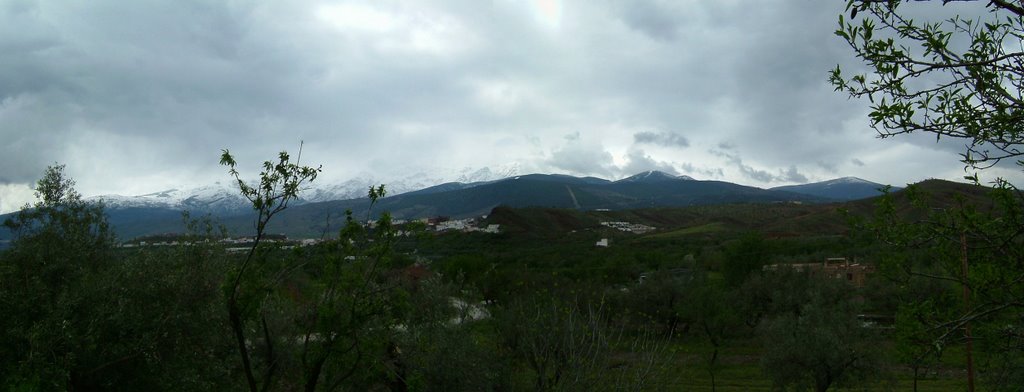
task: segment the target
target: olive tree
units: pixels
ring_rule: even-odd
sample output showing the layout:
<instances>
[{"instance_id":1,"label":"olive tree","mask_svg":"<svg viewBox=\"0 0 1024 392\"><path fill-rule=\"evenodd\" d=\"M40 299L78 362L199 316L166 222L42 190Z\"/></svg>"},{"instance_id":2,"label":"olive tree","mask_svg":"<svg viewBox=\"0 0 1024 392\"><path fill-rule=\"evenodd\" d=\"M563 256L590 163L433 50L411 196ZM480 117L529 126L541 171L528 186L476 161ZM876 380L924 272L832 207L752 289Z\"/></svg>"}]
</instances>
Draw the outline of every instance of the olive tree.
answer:
<instances>
[{"instance_id":1,"label":"olive tree","mask_svg":"<svg viewBox=\"0 0 1024 392\"><path fill-rule=\"evenodd\" d=\"M849 74L838 67L831 71L830 80L837 90L871 102L870 123L882 139L916 132L965 142L961 158L966 170L974 170L967 178L979 184L979 172L1009 160L1024 168L1024 94L1024 45L1024 0L996 0L958 3L959 10L981 16L955 16L939 21L909 17L914 7L950 7L950 1L920 2L889 0L849 0L836 32L868 68L867 73ZM890 257L889 268L899 280L926 279L952 283L961 298L954 315L934 313L921 318L928 324L916 327L927 350L906 350L918 356L931 355L950 344L965 344L969 389L973 389L972 345L976 340L984 345L982 354L988 354L984 375L994 388L1011 388L1024 380L1022 347L1024 340L1024 244L1024 194L1012 183L997 177L990 199L980 201L962 192L952 201L936 201L911 190L904 199L884 198L872 222L879 239L894 246L896 251L910 250L919 256L912 258ZM912 212L897 202L910 200Z\"/></svg>"},{"instance_id":2,"label":"olive tree","mask_svg":"<svg viewBox=\"0 0 1024 392\"><path fill-rule=\"evenodd\" d=\"M220 163L229 167L229 172L235 179L242 195L249 201L258 215L254 223L255 235L253 244L227 288L227 306L230 325L235 337L244 374L250 391L266 390L272 382L277 362L274 358L273 340L268 338L262 339L267 358L261 380L258 385L246 334L249 330L243 317L247 310L255 305L251 303L243 305L239 300L243 285L243 278L253 261L268 224L272 217L286 209L291 201L297 198L301 185L315 179L320 169L300 165L298 162L292 162L289 154L283 151L279 154L277 163L265 160L258 185L251 185L243 180L236 168L237 162L228 150L223 150ZM260 315L263 336L269 337L270 333L265 314Z\"/></svg>"},{"instance_id":3,"label":"olive tree","mask_svg":"<svg viewBox=\"0 0 1024 392\"><path fill-rule=\"evenodd\" d=\"M766 373L776 385L785 388L790 386L803 387L819 392L826 391L835 386L850 386L865 385L879 378L880 370L874 332L864 328L857 319L857 307L852 297L852 290L844 282L812 277L801 273L782 276L804 280L805 284L794 292L776 294L778 302L787 302L795 297L802 298L799 305L768 318L761 327L765 348L761 361Z\"/></svg>"},{"instance_id":4,"label":"olive tree","mask_svg":"<svg viewBox=\"0 0 1024 392\"><path fill-rule=\"evenodd\" d=\"M225 293L229 324L232 330L246 385L250 391L285 390L371 390L384 387L400 389L407 384L404 360L396 341L409 296L401 289L402 277L396 270L398 261L392 249L400 234L387 212L382 213L371 228L364 225L378 200L386 196L385 186L371 187L368 193L370 205L364 221L346 211L344 224L336 238L326 240L316 246L287 250L260 243L271 219L286 209L305 184L315 179L320 170L293 162L287 152L280 152L277 162L265 161L258 184L251 185L242 179L233 156L225 149L220 160L235 178L242 194L251 202L256 215L254 222L255 238L253 244L226 282Z\"/></svg>"},{"instance_id":5,"label":"olive tree","mask_svg":"<svg viewBox=\"0 0 1024 392\"><path fill-rule=\"evenodd\" d=\"M34 205L26 207L4 221L4 226L13 233L12 247L2 255L0 266L0 313L5 315L0 322L3 342L0 346L0 361L3 365L4 381L10 385L25 383L45 388L73 388L84 377L89 377L104 356L89 348L99 343L96 334L82 327L82 323L93 321L86 312L96 311L100 304L89 302L93 294L99 294L98 286L88 281L105 270L110 261L114 240L101 205L85 202L74 189L74 181L64 174L64 165L55 165L47 168L35 189L38 200ZM19 374L27 376L35 373L36 380L17 380Z\"/></svg>"},{"instance_id":6,"label":"olive tree","mask_svg":"<svg viewBox=\"0 0 1024 392\"><path fill-rule=\"evenodd\" d=\"M16 390L222 390L231 368L221 359L231 348L226 324L217 320L222 308L217 288L221 279L224 257L214 244L196 241L181 247L139 248L118 248L101 204L81 199L61 164L48 167L36 187L38 202L21 210L3 223L16 234L11 248L0 255L0 332L0 388ZM204 235L199 230L202 222L185 217L192 239Z\"/></svg>"}]
</instances>

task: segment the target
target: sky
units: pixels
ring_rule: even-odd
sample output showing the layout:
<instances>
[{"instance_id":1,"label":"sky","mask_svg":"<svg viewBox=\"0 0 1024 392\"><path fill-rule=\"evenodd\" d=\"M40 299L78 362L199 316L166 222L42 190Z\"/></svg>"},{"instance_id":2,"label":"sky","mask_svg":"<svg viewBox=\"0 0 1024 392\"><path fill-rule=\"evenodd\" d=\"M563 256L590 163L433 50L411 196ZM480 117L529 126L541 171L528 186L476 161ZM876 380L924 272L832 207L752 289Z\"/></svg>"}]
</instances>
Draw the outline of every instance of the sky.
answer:
<instances>
[{"instance_id":1,"label":"sky","mask_svg":"<svg viewBox=\"0 0 1024 392\"><path fill-rule=\"evenodd\" d=\"M897 186L929 178L960 179L966 174L958 158L964 142L917 135L880 140L868 124L868 103L834 92L826 76L837 65L854 72L862 68L844 42L833 34L846 1L797 0L641 1L592 0L336 1L128 1L72 0L52 2L0 0L0 214L34 200L32 186L49 164L62 163L83 195L134 195L229 180L225 168L217 164L222 149L229 149L240 163L240 171L255 176L259 163L286 149L294 154L303 142L302 163L323 165L322 181L340 181L370 172L386 178L419 168L477 168L515 165L524 173L559 173L616 179L649 170L764 187L814 182L848 175ZM976 12L980 3L917 6L922 13ZM1020 170L1000 166L984 175L1019 179Z\"/></svg>"}]
</instances>

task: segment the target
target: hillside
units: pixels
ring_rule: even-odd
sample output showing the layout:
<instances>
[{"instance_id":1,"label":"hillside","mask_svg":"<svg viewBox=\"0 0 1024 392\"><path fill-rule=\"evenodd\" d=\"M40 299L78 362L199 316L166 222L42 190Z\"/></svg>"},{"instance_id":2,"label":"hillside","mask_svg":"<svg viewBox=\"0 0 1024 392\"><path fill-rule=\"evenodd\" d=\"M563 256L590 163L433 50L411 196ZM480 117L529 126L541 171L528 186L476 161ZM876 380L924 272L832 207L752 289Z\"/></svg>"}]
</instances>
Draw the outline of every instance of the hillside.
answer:
<instances>
[{"instance_id":1,"label":"hillside","mask_svg":"<svg viewBox=\"0 0 1024 392\"><path fill-rule=\"evenodd\" d=\"M647 208L612 211L587 211L583 212L535 208L512 209L503 207L496 210L488 222L509 225L517 232L528 232L540 235L555 236L571 231L597 227L601 221L624 221L643 224L659 228L649 236L665 237L692 235L709 235L713 233L731 233L747 231L759 231L769 237L797 237L846 234L850 229L848 218L842 211L847 211L851 216L870 217L881 196L871 198L841 203L811 204L780 203L764 204L745 203L704 205L670 208ZM915 185L917 191L924 195L929 204L936 207L953 206L958 197L975 205L984 206L992 204L986 196L991 188L941 180L926 180ZM916 213L903 190L892 193L899 212L909 218L914 218Z\"/></svg>"},{"instance_id":2,"label":"hillside","mask_svg":"<svg viewBox=\"0 0 1024 392\"><path fill-rule=\"evenodd\" d=\"M785 191L820 197L838 201L847 201L867 198L881 195L885 185L880 184L854 177L845 177L826 181L798 185L784 186L771 188L772 190ZM892 192L903 188L895 187L892 190Z\"/></svg>"},{"instance_id":3,"label":"hillside","mask_svg":"<svg viewBox=\"0 0 1024 392\"><path fill-rule=\"evenodd\" d=\"M873 208L873 198L836 204L823 197L778 190L769 190L718 181L702 181L655 172L649 172L614 182L596 178L537 174L512 177L503 180L472 183L448 183L381 199L371 212L368 199L339 200L294 205L275 217L269 227L270 231L296 237L318 237L331 234L339 228L348 209L359 219L372 218L387 210L398 220L438 216L457 218L474 217L489 214L495 207L564 209L580 212L593 219L614 220L614 215L623 214L623 220L637 220L656 227L675 227L682 228L713 224L728 228L756 229L785 236L808 232L838 232L846 220L836 212L841 207L857 213L869 213ZM107 208L110 221L121 238L182 231L181 211L150 206ZM948 206L957 194L974 201L982 201L987 188L939 180L928 180L919 184L918 188ZM252 231L251 211L244 210L228 215L213 216L235 234L246 234ZM901 192L896 192L897 200L905 200ZM9 238L9 234L0 232L0 239Z\"/></svg>"}]
</instances>

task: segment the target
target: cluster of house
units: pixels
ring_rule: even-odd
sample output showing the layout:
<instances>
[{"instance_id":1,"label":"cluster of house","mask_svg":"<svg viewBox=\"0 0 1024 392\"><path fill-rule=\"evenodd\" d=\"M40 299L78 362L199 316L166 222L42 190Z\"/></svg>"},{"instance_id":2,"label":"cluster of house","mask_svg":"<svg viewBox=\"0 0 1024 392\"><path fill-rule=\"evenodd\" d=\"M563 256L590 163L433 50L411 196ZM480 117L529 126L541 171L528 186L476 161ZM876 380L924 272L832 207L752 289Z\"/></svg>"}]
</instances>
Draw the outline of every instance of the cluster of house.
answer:
<instances>
[{"instance_id":1,"label":"cluster of house","mask_svg":"<svg viewBox=\"0 0 1024 392\"><path fill-rule=\"evenodd\" d=\"M790 268L796 271L806 272L812 277L818 277L841 280L845 280L858 287L864 287L868 275L875 272L876 268L872 265L863 264L852 261L844 257L838 257L834 258L827 258L824 262L816 263L774 264L764 266L762 270L769 271L774 271L783 268Z\"/></svg>"},{"instance_id":2,"label":"cluster of house","mask_svg":"<svg viewBox=\"0 0 1024 392\"><path fill-rule=\"evenodd\" d=\"M146 239L129 242L119 245L124 248L147 247L178 246L181 245L191 245L196 242L177 238L180 236L169 234L157 236L146 237ZM303 239L291 240L282 234L268 234L261 239L261 243L272 244L274 243L281 244L283 248L289 248L311 246L322 241L318 239ZM254 237L248 236L243 237L225 238L215 241L218 243L224 245L227 252L239 252L248 251L252 246L254 242ZM200 242L209 243L210 239L205 239Z\"/></svg>"},{"instance_id":3,"label":"cluster of house","mask_svg":"<svg viewBox=\"0 0 1024 392\"><path fill-rule=\"evenodd\" d=\"M453 230L463 232L480 232L494 234L500 233L500 225L496 224L489 224L485 226L481 226L475 218L457 219L450 219L444 216L424 219L420 220L425 223L430 230L440 232ZM482 219L486 219L485 215Z\"/></svg>"},{"instance_id":4,"label":"cluster of house","mask_svg":"<svg viewBox=\"0 0 1024 392\"><path fill-rule=\"evenodd\" d=\"M184 239L184 236L177 234L163 234L159 235L145 237L122 244L121 247L125 248L155 246L167 246L190 245L196 242ZM300 240L289 240L286 235L280 234L267 234L260 241L264 243L288 243L292 245L297 245L306 246L314 244L319 240L306 239ZM251 246L255 239L251 236L242 236L244 237L226 238L215 241L221 244L229 246ZM198 242L209 243L211 239L204 239Z\"/></svg>"},{"instance_id":5,"label":"cluster of house","mask_svg":"<svg viewBox=\"0 0 1024 392\"><path fill-rule=\"evenodd\" d=\"M638 234L644 234L655 230L657 228L641 224L633 223L622 221L608 221L606 222L601 222L601 225L622 231L627 232Z\"/></svg>"},{"instance_id":6,"label":"cluster of house","mask_svg":"<svg viewBox=\"0 0 1024 392\"><path fill-rule=\"evenodd\" d=\"M474 218L458 219L451 219L445 216L437 216L439 217L424 218L414 221L425 225L429 231L435 231L439 232L453 230L464 232L500 233L500 225L494 224L490 224L486 226L480 226L478 220ZM400 219L394 219L390 222L395 226L405 225L411 221ZM377 220L368 220L365 227L374 228L377 226ZM399 235L406 235L410 233L405 231L399 230ZM481 218L486 219L486 215Z\"/></svg>"},{"instance_id":7,"label":"cluster of house","mask_svg":"<svg viewBox=\"0 0 1024 392\"><path fill-rule=\"evenodd\" d=\"M495 234L499 232L499 225L495 224L490 224L485 227L478 226L474 219L463 219L459 220L450 220L445 222L441 222L432 227L437 231L443 231L454 230L464 232L482 232Z\"/></svg>"},{"instance_id":8,"label":"cluster of house","mask_svg":"<svg viewBox=\"0 0 1024 392\"><path fill-rule=\"evenodd\" d=\"M495 234L500 233L500 224L489 224L485 226L479 225L477 220L473 218L452 220L446 217L436 217L434 218L424 218L417 221L426 225L428 230L439 232L454 230L464 232L479 232ZM193 242L185 240L178 234L161 234L163 235L150 236L124 243L120 246L126 248L158 246L169 246L188 245ZM318 239L307 239L289 240L285 234L267 234L260 241L264 243L280 243L286 248L310 246L322 241ZM254 238L250 236L246 237L225 238L217 241L226 246L228 251L237 251L250 248L253 244ZM411 222L401 219L393 219L390 224L397 227ZM377 227L378 221L369 219L364 226L372 229ZM409 236L413 232L400 229L396 231L398 236Z\"/></svg>"},{"instance_id":9,"label":"cluster of house","mask_svg":"<svg viewBox=\"0 0 1024 392\"><path fill-rule=\"evenodd\" d=\"M606 227L612 228L620 231L637 234L644 234L655 230L657 228L641 224L622 221L604 221L599 223ZM609 247L610 243L608 238L603 238L595 243L595 247Z\"/></svg>"}]
</instances>

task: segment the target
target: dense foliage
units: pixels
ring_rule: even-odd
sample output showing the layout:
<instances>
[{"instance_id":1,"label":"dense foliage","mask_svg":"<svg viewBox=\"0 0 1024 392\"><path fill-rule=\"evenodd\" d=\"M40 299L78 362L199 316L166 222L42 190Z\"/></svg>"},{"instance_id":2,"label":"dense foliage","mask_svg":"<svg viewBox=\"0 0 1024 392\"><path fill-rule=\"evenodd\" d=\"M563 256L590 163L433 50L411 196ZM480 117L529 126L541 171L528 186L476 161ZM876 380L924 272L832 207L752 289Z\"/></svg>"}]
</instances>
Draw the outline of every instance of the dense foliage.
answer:
<instances>
[{"instance_id":1,"label":"dense foliage","mask_svg":"<svg viewBox=\"0 0 1024 392\"><path fill-rule=\"evenodd\" d=\"M875 230L880 241L890 245L883 267L899 288L898 336L904 358L916 373L951 347L964 349L969 391L974 389L975 374L992 389L1016 389L1024 383L1024 291L1024 194L1011 183L997 178L989 199L981 202L957 195L954 202L933 199L911 188L904 199L884 198L875 218L863 226ZM1024 120L1024 52L1020 44L1024 34L1024 1L996 0L971 4L975 11L988 11L977 17L958 16L938 21L910 17L914 7L930 6L902 1L848 1L849 18L840 15L838 34L870 69L867 73L845 77L837 66L830 78L837 90L872 101L870 121L881 137L917 132L966 142L961 158L967 169L985 170L1009 160L1023 167ZM914 211L907 214L896 213L908 203ZM979 183L977 171L966 177Z\"/></svg>"}]
</instances>

